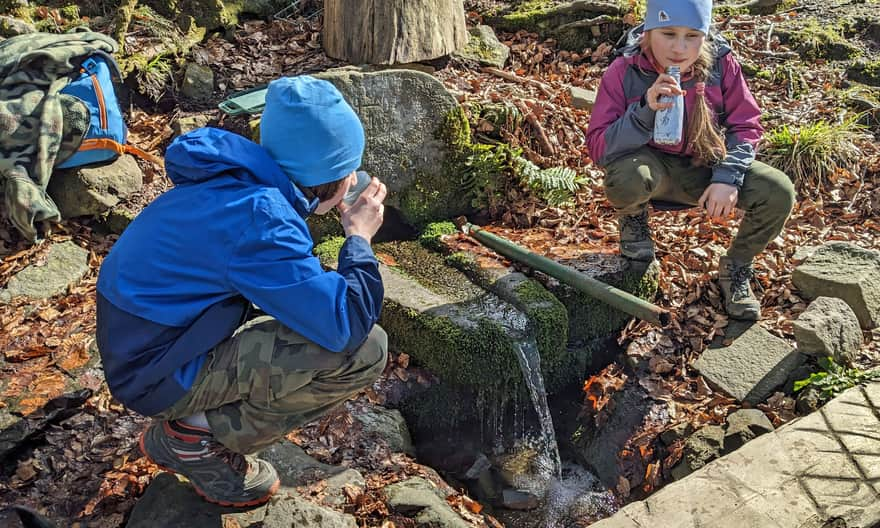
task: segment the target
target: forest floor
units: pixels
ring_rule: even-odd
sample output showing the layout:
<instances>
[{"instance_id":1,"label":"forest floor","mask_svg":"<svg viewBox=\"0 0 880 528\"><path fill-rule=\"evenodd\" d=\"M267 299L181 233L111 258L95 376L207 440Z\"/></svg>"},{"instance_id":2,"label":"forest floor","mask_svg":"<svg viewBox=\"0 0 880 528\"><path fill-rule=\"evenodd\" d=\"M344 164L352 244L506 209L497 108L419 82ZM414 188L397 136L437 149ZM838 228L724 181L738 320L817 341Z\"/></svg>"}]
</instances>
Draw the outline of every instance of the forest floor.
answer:
<instances>
[{"instance_id":1,"label":"forest floor","mask_svg":"<svg viewBox=\"0 0 880 528\"><path fill-rule=\"evenodd\" d=\"M515 186L496 210L492 230L541 254L560 259L586 249L614 251L617 244L616 220L602 190L602 174L585 153L583 138L590 112L571 107L568 86L596 89L609 60L610 46L572 53L530 32L498 33L512 51L505 77L453 61L435 73L467 109L477 103L506 100L527 104L550 143L551 151L538 139L536 127L528 125L504 133L503 137L541 167L565 165L590 178L569 208L549 207ZM121 408L97 379L94 392L0 465L0 504L27 505L64 524L108 528L122 526L155 470L138 452L135 439L147 420ZM709 222L698 209L652 216L662 274L657 304L677 314L672 324L663 331L635 321L620 334L619 343L651 366L640 382L655 395L676 401L694 424L719 423L737 405L733 400L714 393L689 365L725 327L713 265L728 243L739 219ZM821 181L798 180L798 203L783 232L757 260L754 285L762 299L763 327L793 344L792 322L807 306L791 283L791 270L801 260L802 250L834 240L846 240L868 248L880 248L880 151L874 129L855 130L852 140L858 155L844 158ZM750 86L763 111L767 129L789 126L796 129L822 120L839 125L846 110L843 94L850 85L845 72L849 62L823 59L793 59L777 36L778 28L794 21L814 18L827 25L870 5L860 2L827 2L808 0L779 15L717 17L717 28L730 38L739 59L764 74L749 77ZM214 35L193 50L193 60L213 66L220 101L227 94L285 75L307 73L339 65L320 50L321 18L244 22L228 40ZM94 334L94 286L101 260L115 241L87 218L63 221L50 241L70 239L91 250L90 273L65 296L38 303L10 303L0 307L1 344L15 334L17 347L2 349L7 358L52 336L64 338L72 333ZM356 468L368 479L368 493L347 509L365 526L407 526L406 519L391 519L378 491L387 483L425 470L410 458L373 452L351 428L350 408L342 408L317 423L292 433L291 438L319 460ZM217 125L241 130L245 123L204 107L167 105L174 93L168 92L163 105L134 108L131 117L131 141L160 153L171 137L170 120L180 115L209 111ZM10 223L0 221L0 287L19 270L43 258L48 244L33 247L21 240ZM419 374L404 354L394 356L381 380L349 405L384 401L384 394L396 380ZM16 390L29 390L54 364L21 357L3 364L2 376L17 376ZM147 185L125 206L137 211L171 186L161 170L145 165ZM760 406L777 426L796 417L792 396L779 393ZM856 362L863 370L880 365L880 332L865 332L866 344ZM878 43L856 33L850 40L868 56L877 56ZM468 2L470 23L479 22L487 2ZM649 490L663 482L667 463L645 487ZM650 444L660 430L646 431L643 441ZM76 342L79 351L87 350L91 343ZM303 490L306 497L318 495L321 490ZM468 510L469 500L462 497L459 506Z\"/></svg>"}]
</instances>

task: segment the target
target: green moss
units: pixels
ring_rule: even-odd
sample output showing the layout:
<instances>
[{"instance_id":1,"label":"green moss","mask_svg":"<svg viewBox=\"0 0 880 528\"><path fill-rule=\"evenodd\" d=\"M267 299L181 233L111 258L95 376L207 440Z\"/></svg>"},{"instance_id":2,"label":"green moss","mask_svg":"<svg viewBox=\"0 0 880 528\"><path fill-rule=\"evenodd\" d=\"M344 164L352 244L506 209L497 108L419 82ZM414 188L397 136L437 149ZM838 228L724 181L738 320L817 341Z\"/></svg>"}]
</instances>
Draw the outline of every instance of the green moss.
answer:
<instances>
[{"instance_id":1,"label":"green moss","mask_svg":"<svg viewBox=\"0 0 880 528\"><path fill-rule=\"evenodd\" d=\"M843 60L852 58L860 55L860 50L844 38L846 28L839 24L821 24L815 20L811 20L800 28L793 31L780 30L779 34L782 39L793 46L796 50L807 58L811 59L826 58L824 59Z\"/></svg>"},{"instance_id":2,"label":"green moss","mask_svg":"<svg viewBox=\"0 0 880 528\"><path fill-rule=\"evenodd\" d=\"M847 69L847 74L850 79L872 86L880 86L880 60L876 61L870 62L859 62L852 65Z\"/></svg>"},{"instance_id":3,"label":"green moss","mask_svg":"<svg viewBox=\"0 0 880 528\"><path fill-rule=\"evenodd\" d=\"M324 267L330 268L335 267L335 263L337 262L339 253L345 241L345 237L332 237L319 244L314 247L313 252L319 259Z\"/></svg>"},{"instance_id":4,"label":"green moss","mask_svg":"<svg viewBox=\"0 0 880 528\"><path fill-rule=\"evenodd\" d=\"M317 243L322 242L330 238L344 236L344 231L340 219L339 212L335 208L326 214L322 215L311 214L307 219L307 224L313 240Z\"/></svg>"},{"instance_id":5,"label":"green moss","mask_svg":"<svg viewBox=\"0 0 880 528\"><path fill-rule=\"evenodd\" d=\"M597 299L568 286L560 284L556 281L551 281L550 291L566 306L569 318L569 340L578 343L586 343L598 338L603 337L620 330L633 317L620 311ZM643 270L625 270L599 277L603 281L613 286L643 299L652 300L656 294L659 283L659 267L655 262Z\"/></svg>"},{"instance_id":6,"label":"green moss","mask_svg":"<svg viewBox=\"0 0 880 528\"><path fill-rule=\"evenodd\" d=\"M465 110L457 106L448 113L436 134L437 138L444 142L450 151L445 166L431 172L419 170L413 184L399 194L400 211L403 217L409 224L418 228L433 220L449 218L456 215L467 214L486 201L481 199L497 187L497 180L506 171L506 160L496 155L504 146L494 146L474 144L471 139L471 130ZM449 178L457 178L455 184L450 184Z\"/></svg>"},{"instance_id":7,"label":"green moss","mask_svg":"<svg viewBox=\"0 0 880 528\"><path fill-rule=\"evenodd\" d=\"M477 286L473 284L462 274L446 265L442 256L423 247L418 242L412 241L381 242L375 245L376 252L387 254L394 260L396 269L415 279L429 290L459 302L474 299L485 293Z\"/></svg>"},{"instance_id":8,"label":"green moss","mask_svg":"<svg viewBox=\"0 0 880 528\"><path fill-rule=\"evenodd\" d=\"M625 13L639 9L639 5L628 0L621 0L616 3L619 8L618 16L613 16L605 23L594 27L584 26L577 27L576 24L600 14L596 11L590 11L588 3L568 2L544 0L535 0L521 3L512 10L503 15L491 18L487 22L498 29L513 32L521 30L537 33L546 38L554 38L560 48L580 52L587 48L593 48L601 42L614 41L620 37L624 28L623 17Z\"/></svg>"},{"instance_id":9,"label":"green moss","mask_svg":"<svg viewBox=\"0 0 880 528\"><path fill-rule=\"evenodd\" d=\"M532 279L526 279L514 288L514 296L507 300L522 310L533 324L537 334L536 339L540 353L542 370L547 391L553 392L571 383L580 381L578 372L567 369L566 354L566 345L568 338L568 314L565 306L539 283Z\"/></svg>"},{"instance_id":10,"label":"green moss","mask_svg":"<svg viewBox=\"0 0 880 528\"><path fill-rule=\"evenodd\" d=\"M458 231L455 225L449 221L429 223L421 234L419 238L420 243L425 247L431 249L440 249L441 245L440 240L442 236L454 234Z\"/></svg>"},{"instance_id":11,"label":"green moss","mask_svg":"<svg viewBox=\"0 0 880 528\"><path fill-rule=\"evenodd\" d=\"M769 81L773 79L774 75L772 71L766 70L761 70L754 74L755 78Z\"/></svg>"}]
</instances>

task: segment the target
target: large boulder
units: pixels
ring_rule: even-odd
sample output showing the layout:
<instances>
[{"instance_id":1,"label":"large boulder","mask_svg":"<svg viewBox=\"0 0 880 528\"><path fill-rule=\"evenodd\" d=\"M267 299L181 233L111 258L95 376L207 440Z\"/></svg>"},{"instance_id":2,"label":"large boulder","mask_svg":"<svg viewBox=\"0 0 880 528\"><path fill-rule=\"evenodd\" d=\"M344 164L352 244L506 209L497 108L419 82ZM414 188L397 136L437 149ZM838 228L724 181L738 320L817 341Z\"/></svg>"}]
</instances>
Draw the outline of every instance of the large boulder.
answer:
<instances>
[{"instance_id":1,"label":"large boulder","mask_svg":"<svg viewBox=\"0 0 880 528\"><path fill-rule=\"evenodd\" d=\"M144 175L133 156L124 154L110 164L94 167L56 171L51 178L47 190L64 218L88 215L100 215L142 188Z\"/></svg>"},{"instance_id":2,"label":"large boulder","mask_svg":"<svg viewBox=\"0 0 880 528\"><path fill-rule=\"evenodd\" d=\"M458 159L454 137L462 132L455 128L459 123L457 119L461 110L453 97L437 79L427 74L410 70L388 70L366 73L356 69L345 68L328 71L315 75L333 83L357 112L364 126L367 142L362 168L381 179L387 185L389 193L384 204L399 210L404 221L412 225L421 225L436 218L447 218L470 211L469 198L461 190L461 171L457 169Z\"/></svg>"},{"instance_id":3,"label":"large boulder","mask_svg":"<svg viewBox=\"0 0 880 528\"><path fill-rule=\"evenodd\" d=\"M863 248L848 242L831 242L820 247L802 264L795 269L792 275L792 282L806 299L815 299L821 296L839 298L845 301L854 311L862 328L868 329L876 327L880 322L880 251Z\"/></svg>"},{"instance_id":4,"label":"large boulder","mask_svg":"<svg viewBox=\"0 0 880 528\"><path fill-rule=\"evenodd\" d=\"M785 383L790 373L804 362L805 357L790 347L784 340L771 334L757 324L742 322L731 322L725 330L725 335L717 338L694 364L694 368L702 374L708 382L741 401L756 405L771 395L774 390Z\"/></svg>"},{"instance_id":5,"label":"large boulder","mask_svg":"<svg viewBox=\"0 0 880 528\"><path fill-rule=\"evenodd\" d=\"M829 297L819 297L794 321L793 326L798 349L802 353L819 357L833 357L838 364L851 365L862 345L863 338L858 319L853 311L843 300Z\"/></svg>"}]
</instances>

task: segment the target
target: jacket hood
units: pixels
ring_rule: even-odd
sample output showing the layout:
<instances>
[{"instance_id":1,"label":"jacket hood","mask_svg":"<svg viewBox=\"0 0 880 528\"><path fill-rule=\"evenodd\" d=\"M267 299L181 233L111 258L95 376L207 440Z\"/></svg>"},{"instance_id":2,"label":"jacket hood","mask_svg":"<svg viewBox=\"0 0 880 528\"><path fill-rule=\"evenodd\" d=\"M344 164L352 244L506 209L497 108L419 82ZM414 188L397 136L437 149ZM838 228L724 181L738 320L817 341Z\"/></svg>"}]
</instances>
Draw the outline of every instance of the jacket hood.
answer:
<instances>
[{"instance_id":1,"label":"jacket hood","mask_svg":"<svg viewBox=\"0 0 880 528\"><path fill-rule=\"evenodd\" d=\"M617 41L613 56L633 57L639 55L641 51L640 43L644 32L644 24L640 24L627 32ZM729 43L723 36L710 30L707 38L716 46L716 59L724 56L731 52L731 48Z\"/></svg>"},{"instance_id":2,"label":"jacket hood","mask_svg":"<svg viewBox=\"0 0 880 528\"><path fill-rule=\"evenodd\" d=\"M205 127L197 129L175 139L166 151L165 163L166 173L175 185L182 185L206 181L220 176L230 177L247 182L279 189L301 217L307 217L318 205L318 199L309 201L299 189L295 186L263 147L237 134L221 129Z\"/></svg>"}]
</instances>

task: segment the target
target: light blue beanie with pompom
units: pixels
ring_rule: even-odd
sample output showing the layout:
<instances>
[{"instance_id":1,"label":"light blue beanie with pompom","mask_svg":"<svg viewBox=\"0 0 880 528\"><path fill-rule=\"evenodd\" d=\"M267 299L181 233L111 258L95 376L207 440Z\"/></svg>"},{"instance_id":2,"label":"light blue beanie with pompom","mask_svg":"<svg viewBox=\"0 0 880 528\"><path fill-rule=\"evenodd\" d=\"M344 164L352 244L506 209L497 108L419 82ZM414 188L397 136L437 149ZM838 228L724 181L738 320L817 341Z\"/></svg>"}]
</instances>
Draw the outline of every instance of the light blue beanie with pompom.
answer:
<instances>
[{"instance_id":1,"label":"light blue beanie with pompom","mask_svg":"<svg viewBox=\"0 0 880 528\"><path fill-rule=\"evenodd\" d=\"M712 0L648 0L647 4L644 31L653 29L672 26L682 26L698 30L705 34L708 34L712 19Z\"/></svg>"}]
</instances>

